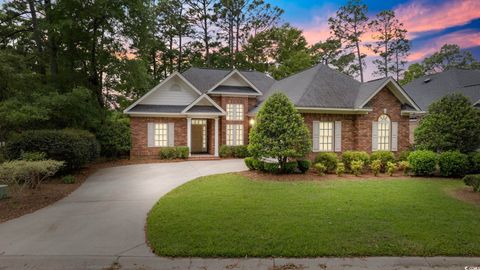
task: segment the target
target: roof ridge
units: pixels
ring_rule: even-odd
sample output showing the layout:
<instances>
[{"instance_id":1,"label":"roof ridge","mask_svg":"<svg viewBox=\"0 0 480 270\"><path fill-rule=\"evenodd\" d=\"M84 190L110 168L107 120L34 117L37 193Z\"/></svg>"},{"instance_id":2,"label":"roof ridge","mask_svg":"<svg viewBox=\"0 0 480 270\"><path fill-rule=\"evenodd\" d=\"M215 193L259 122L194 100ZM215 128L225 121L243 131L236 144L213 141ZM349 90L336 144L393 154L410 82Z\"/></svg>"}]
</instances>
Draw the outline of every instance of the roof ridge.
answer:
<instances>
[{"instance_id":1,"label":"roof ridge","mask_svg":"<svg viewBox=\"0 0 480 270\"><path fill-rule=\"evenodd\" d=\"M196 69L211 70L215 70L231 72L231 71L236 70L240 72L254 72L262 74L266 74L266 73L255 70L248 70L233 68L229 69L225 68L205 67L197 67L193 66L191 67L185 71L185 72L191 69Z\"/></svg>"}]
</instances>

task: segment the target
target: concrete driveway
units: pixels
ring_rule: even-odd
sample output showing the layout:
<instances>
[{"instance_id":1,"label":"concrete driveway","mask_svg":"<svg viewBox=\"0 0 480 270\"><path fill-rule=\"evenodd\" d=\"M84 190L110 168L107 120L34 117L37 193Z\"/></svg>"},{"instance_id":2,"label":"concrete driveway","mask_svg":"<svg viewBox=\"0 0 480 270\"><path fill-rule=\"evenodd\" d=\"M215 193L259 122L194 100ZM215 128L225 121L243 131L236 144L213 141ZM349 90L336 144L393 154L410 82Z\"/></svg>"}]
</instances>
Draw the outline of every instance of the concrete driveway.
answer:
<instances>
[{"instance_id":1,"label":"concrete driveway","mask_svg":"<svg viewBox=\"0 0 480 270\"><path fill-rule=\"evenodd\" d=\"M157 200L168 192L184 183L201 176L213 174L247 170L242 160L237 159L212 161L192 161L186 162L133 165L103 169L88 178L86 182L69 196L50 206L19 218L0 224L0 257L8 255L42 255L107 256L154 256L145 244L144 228L147 214Z\"/></svg>"}]
</instances>

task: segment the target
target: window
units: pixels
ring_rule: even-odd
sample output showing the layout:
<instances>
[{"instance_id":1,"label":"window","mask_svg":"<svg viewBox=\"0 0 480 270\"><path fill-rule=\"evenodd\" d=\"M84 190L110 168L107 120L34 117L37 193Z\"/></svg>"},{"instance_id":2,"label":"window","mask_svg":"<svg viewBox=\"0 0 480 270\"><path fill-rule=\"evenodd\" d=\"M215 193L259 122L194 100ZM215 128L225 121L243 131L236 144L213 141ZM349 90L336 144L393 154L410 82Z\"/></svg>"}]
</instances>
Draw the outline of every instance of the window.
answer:
<instances>
[{"instance_id":1,"label":"window","mask_svg":"<svg viewBox=\"0 0 480 270\"><path fill-rule=\"evenodd\" d=\"M154 145L157 147L167 147L168 145L168 124L164 123L156 123L154 126Z\"/></svg>"},{"instance_id":2,"label":"window","mask_svg":"<svg viewBox=\"0 0 480 270\"><path fill-rule=\"evenodd\" d=\"M241 145L243 145L243 125L239 124L227 124L226 127L226 144L230 146Z\"/></svg>"},{"instance_id":3,"label":"window","mask_svg":"<svg viewBox=\"0 0 480 270\"><path fill-rule=\"evenodd\" d=\"M243 104L227 104L227 115L226 120L243 120Z\"/></svg>"},{"instance_id":4,"label":"window","mask_svg":"<svg viewBox=\"0 0 480 270\"><path fill-rule=\"evenodd\" d=\"M391 126L390 118L386 115L381 115L378 120L378 150L390 150Z\"/></svg>"},{"instance_id":5,"label":"window","mask_svg":"<svg viewBox=\"0 0 480 270\"><path fill-rule=\"evenodd\" d=\"M329 152L333 151L334 133L334 123L332 122L319 122L319 151L322 151Z\"/></svg>"}]
</instances>

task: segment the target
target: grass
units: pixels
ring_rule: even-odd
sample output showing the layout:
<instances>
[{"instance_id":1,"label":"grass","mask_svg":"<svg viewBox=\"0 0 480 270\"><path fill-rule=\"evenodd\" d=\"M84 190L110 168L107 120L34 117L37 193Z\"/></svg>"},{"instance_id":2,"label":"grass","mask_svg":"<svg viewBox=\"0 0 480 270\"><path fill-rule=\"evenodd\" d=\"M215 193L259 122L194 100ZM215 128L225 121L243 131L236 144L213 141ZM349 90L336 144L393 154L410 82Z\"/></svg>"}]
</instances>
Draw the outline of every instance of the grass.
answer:
<instances>
[{"instance_id":1,"label":"grass","mask_svg":"<svg viewBox=\"0 0 480 270\"><path fill-rule=\"evenodd\" d=\"M462 181L437 179L427 180L418 179L398 180L335 180L292 182L256 181L237 174L224 174L200 178L176 189L161 199L150 212L147 222L147 237L151 246L157 254L166 256L237 257L251 256L258 257L278 256L293 257L338 256L431 256L438 255L461 256L480 256L480 207L462 202L447 195L447 190L463 187Z\"/></svg>"}]
</instances>

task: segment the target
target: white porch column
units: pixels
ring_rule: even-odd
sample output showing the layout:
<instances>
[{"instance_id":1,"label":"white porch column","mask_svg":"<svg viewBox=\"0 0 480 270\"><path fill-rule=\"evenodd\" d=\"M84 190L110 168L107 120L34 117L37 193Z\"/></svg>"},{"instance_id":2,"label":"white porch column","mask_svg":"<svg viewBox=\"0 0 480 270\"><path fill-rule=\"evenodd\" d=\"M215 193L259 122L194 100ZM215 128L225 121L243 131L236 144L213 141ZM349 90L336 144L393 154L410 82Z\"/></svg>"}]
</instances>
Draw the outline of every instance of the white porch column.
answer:
<instances>
[{"instance_id":1,"label":"white porch column","mask_svg":"<svg viewBox=\"0 0 480 270\"><path fill-rule=\"evenodd\" d=\"M189 156L191 156L191 118L187 118L187 145L189 149Z\"/></svg>"},{"instance_id":2,"label":"white porch column","mask_svg":"<svg viewBox=\"0 0 480 270\"><path fill-rule=\"evenodd\" d=\"M215 127L214 134L215 132L214 139L214 143L215 147L214 156L217 157L219 156L219 137L218 139L219 133L219 120L218 118L219 117L215 118Z\"/></svg>"}]
</instances>

